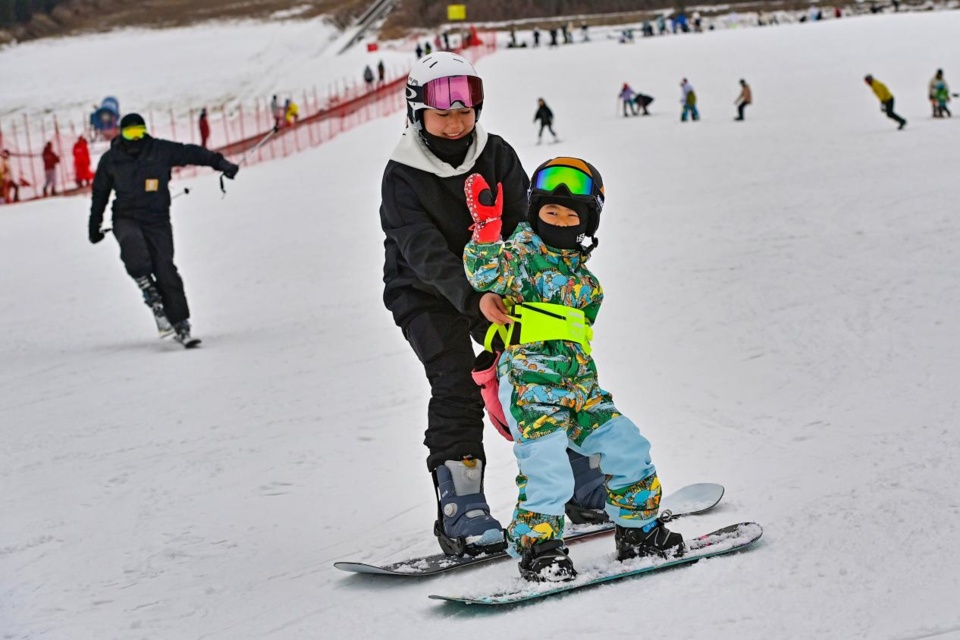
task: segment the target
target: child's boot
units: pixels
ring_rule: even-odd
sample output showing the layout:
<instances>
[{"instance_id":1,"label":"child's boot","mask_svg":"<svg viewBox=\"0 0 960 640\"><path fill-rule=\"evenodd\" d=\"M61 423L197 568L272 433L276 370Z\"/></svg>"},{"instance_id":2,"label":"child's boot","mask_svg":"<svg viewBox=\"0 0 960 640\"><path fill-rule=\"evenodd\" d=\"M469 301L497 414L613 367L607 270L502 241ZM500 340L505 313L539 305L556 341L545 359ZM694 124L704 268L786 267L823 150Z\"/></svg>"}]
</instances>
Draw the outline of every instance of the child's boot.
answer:
<instances>
[{"instance_id":1,"label":"child's boot","mask_svg":"<svg viewBox=\"0 0 960 640\"><path fill-rule=\"evenodd\" d=\"M575 579L577 574L565 548L562 540L549 540L537 543L525 550L518 565L521 576L525 579L532 582L565 582Z\"/></svg>"},{"instance_id":2,"label":"child's boot","mask_svg":"<svg viewBox=\"0 0 960 640\"><path fill-rule=\"evenodd\" d=\"M605 507L607 495L605 487L605 477L599 468L599 456L587 457L568 449L567 451L575 481L574 494L570 501L566 504L565 513L573 524L594 524L606 522L610 519L605 511Z\"/></svg>"},{"instance_id":3,"label":"child's boot","mask_svg":"<svg viewBox=\"0 0 960 640\"><path fill-rule=\"evenodd\" d=\"M433 529L445 554L458 556L497 552L507 548L502 525L492 517L482 489L483 465L481 460L465 459L458 461L447 461L436 469L433 474L438 496L438 518Z\"/></svg>"},{"instance_id":4,"label":"child's boot","mask_svg":"<svg viewBox=\"0 0 960 640\"><path fill-rule=\"evenodd\" d=\"M633 558L655 556L666 558L671 556L678 557L683 555L685 548L682 535L667 529L658 518L642 527L638 528L629 528L616 525L615 539L617 550L617 558L621 561Z\"/></svg>"}]
</instances>

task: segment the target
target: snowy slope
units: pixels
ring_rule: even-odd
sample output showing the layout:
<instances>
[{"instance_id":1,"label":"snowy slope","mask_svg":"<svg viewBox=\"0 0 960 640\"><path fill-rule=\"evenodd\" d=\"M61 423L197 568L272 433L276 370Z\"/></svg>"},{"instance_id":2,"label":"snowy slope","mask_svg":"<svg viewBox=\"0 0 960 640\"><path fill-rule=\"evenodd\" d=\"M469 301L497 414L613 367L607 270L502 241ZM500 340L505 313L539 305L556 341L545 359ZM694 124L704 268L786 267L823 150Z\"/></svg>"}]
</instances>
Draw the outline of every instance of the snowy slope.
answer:
<instances>
[{"instance_id":1,"label":"snowy slope","mask_svg":"<svg viewBox=\"0 0 960 640\"><path fill-rule=\"evenodd\" d=\"M55 199L0 210L0 637L21 639L186 638L448 638L453 635L763 639L774 638L960 638L960 563L953 545L960 519L957 364L960 360L958 123L930 120L925 84L938 65L960 87L959 13L875 17L657 39L626 46L604 41L547 51L501 51L480 63L489 94L483 122L516 146L528 171L552 154L583 154L603 172L608 193L594 268L608 292L594 346L604 384L649 437L666 491L696 480L722 482L728 489L721 508L676 525L690 535L742 519L762 522L766 534L753 551L497 614L443 607L425 595L514 580L511 562L423 582L366 579L333 570L335 559L385 561L431 551L432 489L420 440L428 390L417 362L380 303L379 179L401 129L397 116L376 121L303 154L243 170L224 199L211 176L178 182L192 191L174 204L178 259L204 348L190 352L152 338L152 321L120 264L112 238L92 248L86 241L86 199ZM508 518L514 497L511 447L489 431L488 497L499 517ZM657 98L650 118L615 118L615 94L623 80ZM888 84L910 126L898 133L861 80L869 71ZM531 121L539 95L554 108L562 144L537 147ZM701 99L702 122L679 124L679 77L690 77ZM732 122L738 78L750 80L756 100L745 123ZM573 546L572 557L585 564L612 550L610 539Z\"/></svg>"}]
</instances>

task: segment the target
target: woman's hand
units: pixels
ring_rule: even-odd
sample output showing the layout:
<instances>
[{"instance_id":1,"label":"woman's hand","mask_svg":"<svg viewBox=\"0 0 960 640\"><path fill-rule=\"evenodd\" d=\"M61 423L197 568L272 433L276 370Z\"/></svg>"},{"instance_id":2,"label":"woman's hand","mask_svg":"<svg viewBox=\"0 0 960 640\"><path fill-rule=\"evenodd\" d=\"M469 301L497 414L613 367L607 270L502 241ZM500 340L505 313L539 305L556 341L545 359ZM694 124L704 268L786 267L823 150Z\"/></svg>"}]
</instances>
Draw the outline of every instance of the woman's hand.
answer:
<instances>
[{"instance_id":1,"label":"woman's hand","mask_svg":"<svg viewBox=\"0 0 960 640\"><path fill-rule=\"evenodd\" d=\"M494 324L505 325L512 323L514 321L507 315L508 311L502 297L498 294L494 293L486 293L481 297L479 305L481 312L487 320Z\"/></svg>"}]
</instances>

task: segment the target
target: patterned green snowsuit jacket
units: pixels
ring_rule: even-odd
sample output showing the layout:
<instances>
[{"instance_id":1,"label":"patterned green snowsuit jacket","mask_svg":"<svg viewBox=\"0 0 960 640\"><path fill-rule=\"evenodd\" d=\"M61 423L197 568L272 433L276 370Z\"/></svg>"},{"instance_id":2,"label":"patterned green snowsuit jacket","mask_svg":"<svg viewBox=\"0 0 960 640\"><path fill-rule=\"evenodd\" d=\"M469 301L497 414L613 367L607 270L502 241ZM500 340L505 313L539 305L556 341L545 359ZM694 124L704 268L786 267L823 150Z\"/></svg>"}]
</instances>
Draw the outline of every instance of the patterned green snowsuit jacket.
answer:
<instances>
[{"instance_id":1,"label":"patterned green snowsuit jacket","mask_svg":"<svg viewBox=\"0 0 960 640\"><path fill-rule=\"evenodd\" d=\"M656 516L661 490L649 453L649 444L634 424L619 413L610 394L599 387L595 363L578 342L552 340L508 346L499 361L500 399L516 444L514 449L520 470L517 480L520 496L513 521L507 531L512 556L539 540L562 537L564 505L573 492L573 478L566 455L567 446L585 455L601 454L601 469L607 478L607 511L613 520L625 526L641 526ZM603 297L602 287L578 250L557 251L544 244L527 223L520 223L510 239L487 244L467 243L464 252L465 271L470 282L478 291L498 293L513 302L546 302L582 309L591 325L596 319Z\"/></svg>"}]
</instances>

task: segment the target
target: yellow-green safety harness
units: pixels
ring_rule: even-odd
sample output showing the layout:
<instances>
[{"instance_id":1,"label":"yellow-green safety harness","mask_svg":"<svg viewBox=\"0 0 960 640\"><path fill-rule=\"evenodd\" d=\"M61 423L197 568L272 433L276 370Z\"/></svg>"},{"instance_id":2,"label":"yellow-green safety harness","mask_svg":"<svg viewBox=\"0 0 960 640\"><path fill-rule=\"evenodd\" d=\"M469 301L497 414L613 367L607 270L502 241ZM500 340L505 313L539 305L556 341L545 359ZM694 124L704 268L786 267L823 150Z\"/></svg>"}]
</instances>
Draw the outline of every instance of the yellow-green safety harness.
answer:
<instances>
[{"instance_id":1,"label":"yellow-green safety harness","mask_svg":"<svg viewBox=\"0 0 960 640\"><path fill-rule=\"evenodd\" d=\"M564 340L581 344L586 355L591 353L590 342L593 336L593 331L582 310L558 304L537 302L524 302L510 305L508 300L508 316L515 322L508 325L492 324L485 337L484 346L487 351L493 351L492 342L495 335L499 334L505 345L530 343L551 340ZM515 339L514 333L519 322L519 338Z\"/></svg>"}]
</instances>

